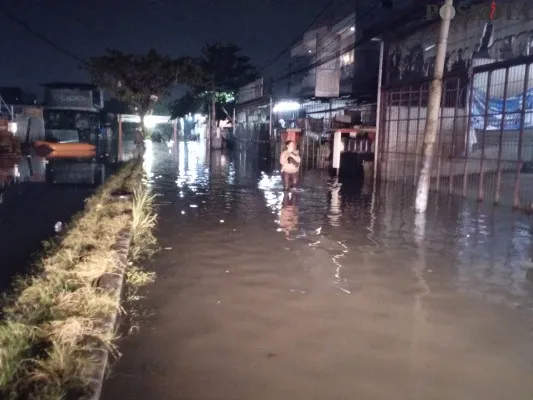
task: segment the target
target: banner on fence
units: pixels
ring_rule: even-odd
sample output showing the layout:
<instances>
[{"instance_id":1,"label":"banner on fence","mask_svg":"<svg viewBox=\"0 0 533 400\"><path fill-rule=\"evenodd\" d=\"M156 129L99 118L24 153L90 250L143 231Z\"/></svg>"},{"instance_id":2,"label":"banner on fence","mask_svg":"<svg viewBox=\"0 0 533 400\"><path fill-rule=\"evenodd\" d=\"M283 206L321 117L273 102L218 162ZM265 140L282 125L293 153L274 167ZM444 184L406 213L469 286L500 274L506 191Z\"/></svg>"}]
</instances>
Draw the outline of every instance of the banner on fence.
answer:
<instances>
[{"instance_id":1,"label":"banner on fence","mask_svg":"<svg viewBox=\"0 0 533 400\"><path fill-rule=\"evenodd\" d=\"M509 97L505 100L501 98L489 98L487 103L486 91L477 89L473 89L472 94L472 111L471 116L473 128L481 130L498 130L502 129L502 118L503 120L503 131L515 130L519 130L521 126L521 114L524 96L521 95L517 96ZM526 92L525 101L525 109L524 128L533 128L533 87ZM504 103L505 105L505 116L504 113Z\"/></svg>"}]
</instances>

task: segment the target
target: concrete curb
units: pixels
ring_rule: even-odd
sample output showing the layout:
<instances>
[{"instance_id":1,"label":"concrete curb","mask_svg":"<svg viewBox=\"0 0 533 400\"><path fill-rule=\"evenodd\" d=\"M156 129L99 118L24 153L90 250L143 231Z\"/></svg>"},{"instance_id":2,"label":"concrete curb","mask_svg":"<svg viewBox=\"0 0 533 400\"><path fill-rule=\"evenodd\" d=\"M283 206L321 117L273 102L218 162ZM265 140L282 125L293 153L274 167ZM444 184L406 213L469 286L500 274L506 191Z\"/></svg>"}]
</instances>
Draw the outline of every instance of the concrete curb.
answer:
<instances>
[{"instance_id":1,"label":"concrete curb","mask_svg":"<svg viewBox=\"0 0 533 400\"><path fill-rule=\"evenodd\" d=\"M132 232L131 225L121 231L117 237L117 241L113 248L115 254L116 264L114 271L107 273L100 277L98 284L98 288L111 294L115 299L117 307L117 311L103 322L103 327L107 332L112 333L115 331L121 307L121 299L124 282L125 271L127 267L128 254L132 239ZM102 346L94 349L94 362L87 374L89 378L88 392L91 393L83 398L86 400L99 400L101 395L102 390L109 358L110 349Z\"/></svg>"}]
</instances>

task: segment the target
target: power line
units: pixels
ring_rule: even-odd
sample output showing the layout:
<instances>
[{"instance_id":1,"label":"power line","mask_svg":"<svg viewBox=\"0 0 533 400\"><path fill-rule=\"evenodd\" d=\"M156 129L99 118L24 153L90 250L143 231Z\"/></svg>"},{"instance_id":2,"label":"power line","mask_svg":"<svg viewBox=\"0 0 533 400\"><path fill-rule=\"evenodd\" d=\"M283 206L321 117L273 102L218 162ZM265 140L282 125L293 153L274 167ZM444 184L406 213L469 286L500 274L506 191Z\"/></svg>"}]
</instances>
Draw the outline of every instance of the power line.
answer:
<instances>
[{"instance_id":1,"label":"power line","mask_svg":"<svg viewBox=\"0 0 533 400\"><path fill-rule=\"evenodd\" d=\"M56 44L55 42L36 31L27 24L19 19L5 8L0 6L0 12L6 16L7 18L26 29L35 36L49 45L58 51L71 58L83 64L86 64L86 61L67 50Z\"/></svg>"},{"instance_id":2,"label":"power line","mask_svg":"<svg viewBox=\"0 0 533 400\"><path fill-rule=\"evenodd\" d=\"M358 46L353 43L343 48L337 50L334 55L327 59L323 60L319 59L319 55L317 52L314 58L315 60L312 64L295 71L290 71L289 67L284 68L281 75L274 79L272 79L269 83L271 86L293 76L300 73L307 72L317 67L327 63L341 56L349 51L353 49ZM328 41L323 47L328 47L333 44L341 38L339 37L348 30L352 28L349 26L342 30L342 31L335 35L335 37ZM244 87L239 89L239 93L253 92L257 88L254 86L252 87ZM289 71L285 74L284 71ZM364 15L365 17L368 13Z\"/></svg>"},{"instance_id":3,"label":"power line","mask_svg":"<svg viewBox=\"0 0 533 400\"><path fill-rule=\"evenodd\" d=\"M292 71L287 74L280 76L272 81L272 83L276 83L288 78L294 75L307 72L334 60L347 52L352 50L368 41L370 39L367 37L363 37L355 42L337 51L332 55L323 59L318 60L318 53L316 57L317 61L311 64L294 71ZM373 8L368 12L360 16L359 18L362 19L366 17L372 13L375 9ZM376 1L376 8L380 4L381 0ZM338 38L334 38L331 42L328 42L328 44L332 43ZM376 34L380 34L386 29L383 29Z\"/></svg>"},{"instance_id":4,"label":"power line","mask_svg":"<svg viewBox=\"0 0 533 400\"><path fill-rule=\"evenodd\" d=\"M311 28L326 12L333 4L336 0L330 0L325 6L315 17L306 27L289 45L284 48L266 65L258 72L262 72L268 68L273 64L287 51L295 44L299 41L303 34Z\"/></svg>"},{"instance_id":5,"label":"power line","mask_svg":"<svg viewBox=\"0 0 533 400\"><path fill-rule=\"evenodd\" d=\"M367 42L374 37L383 33L387 29L385 28L379 29L371 35L366 35L347 46L335 52L334 54L323 59L319 59L318 54L315 56L316 61L311 64L297 70L282 74L273 79L268 83L272 86L285 80L290 78L295 75L307 72L336 59L346 53L354 49ZM325 48L341 38L338 37L352 27L349 26L343 29L338 35L326 43ZM358 17L362 19L368 16L377 9L379 9L379 5L382 0L377 0L376 3L375 8L372 8L367 12ZM248 88L242 88L238 91L241 93L256 90L255 86ZM287 71L287 68L283 69Z\"/></svg>"}]
</instances>

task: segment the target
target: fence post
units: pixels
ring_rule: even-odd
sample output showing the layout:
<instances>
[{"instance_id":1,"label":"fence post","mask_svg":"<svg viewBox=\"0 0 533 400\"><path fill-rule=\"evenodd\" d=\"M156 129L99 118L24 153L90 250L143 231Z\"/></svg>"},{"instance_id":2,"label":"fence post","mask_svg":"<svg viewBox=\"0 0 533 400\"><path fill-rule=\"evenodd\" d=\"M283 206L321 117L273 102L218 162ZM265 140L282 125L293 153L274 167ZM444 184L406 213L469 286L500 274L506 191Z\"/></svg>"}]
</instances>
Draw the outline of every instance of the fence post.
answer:
<instances>
[{"instance_id":1,"label":"fence post","mask_svg":"<svg viewBox=\"0 0 533 400\"><path fill-rule=\"evenodd\" d=\"M404 151L404 158L403 163L404 161L403 172L403 180L405 185L407 181L407 168L409 147L409 135L411 122L412 90L412 86L409 87L408 102L407 118L406 125L405 142Z\"/></svg>"},{"instance_id":2,"label":"fence post","mask_svg":"<svg viewBox=\"0 0 533 400\"><path fill-rule=\"evenodd\" d=\"M520 122L520 128L518 140L517 159L516 172L514 186L514 193L513 206L517 209L520 205L519 193L520 187L520 176L522 167L523 145L524 127L525 123L526 105L527 96L529 80L529 75L530 69L533 64L526 64L526 69L525 73L523 91L522 98L522 102Z\"/></svg>"},{"instance_id":3,"label":"fence post","mask_svg":"<svg viewBox=\"0 0 533 400\"><path fill-rule=\"evenodd\" d=\"M488 124L488 120L490 115L490 94L491 88L492 70L488 71L487 85L487 89L485 99L485 106L484 121L481 152L480 159L479 179L478 184L479 184L478 193L478 201L483 201L484 193L484 169L485 153L487 137L486 133Z\"/></svg>"},{"instance_id":4,"label":"fence post","mask_svg":"<svg viewBox=\"0 0 533 400\"><path fill-rule=\"evenodd\" d=\"M437 142L437 172L435 189L438 191L440 190L440 184L442 164L442 147L443 123L445 116L444 112L446 97L447 92L446 87L447 80L443 82L442 89L442 93L440 105L440 118L439 127L437 135L438 135Z\"/></svg>"},{"instance_id":5,"label":"fence post","mask_svg":"<svg viewBox=\"0 0 533 400\"><path fill-rule=\"evenodd\" d=\"M506 106L507 100L508 86L509 72L509 68L506 68L505 75L503 100L502 115L500 130L499 141L499 148L498 152L496 184L495 193L494 203L499 205L501 194L501 163L503 143L503 132L505 128Z\"/></svg>"},{"instance_id":6,"label":"fence post","mask_svg":"<svg viewBox=\"0 0 533 400\"><path fill-rule=\"evenodd\" d=\"M468 174L469 157L470 149L470 136L472 127L473 111L473 100L474 82L476 74L475 75L475 71L470 78L470 82L468 86L469 90L467 94L468 96L468 107L466 111L467 121L466 133L465 138L465 151L464 155L463 176L463 187L462 194L463 198L467 198Z\"/></svg>"},{"instance_id":7,"label":"fence post","mask_svg":"<svg viewBox=\"0 0 533 400\"><path fill-rule=\"evenodd\" d=\"M462 98L461 95L460 78L457 78L456 82L455 99L455 105L453 117L452 130L452 139L450 155L449 166L449 189L448 193L451 195L453 193L454 185L454 176L455 170L454 166L455 156L456 136L455 131L457 114L457 110Z\"/></svg>"},{"instance_id":8,"label":"fence post","mask_svg":"<svg viewBox=\"0 0 533 400\"><path fill-rule=\"evenodd\" d=\"M436 137L440 102L442 94L442 82L450 22L453 10L453 0L446 0L443 9L443 16L440 27L438 42L436 48L436 56L433 80L431 84L428 102L428 108L425 133L424 138L424 156L422 168L418 182L415 206L416 212L425 212L427 208L431 171L433 161L434 145Z\"/></svg>"},{"instance_id":9,"label":"fence post","mask_svg":"<svg viewBox=\"0 0 533 400\"><path fill-rule=\"evenodd\" d=\"M419 163L420 153L419 149L420 129L420 123L421 117L420 117L422 105L423 93L424 88L424 84L421 84L419 90L418 96L419 96L417 115L415 147L415 162L413 174L414 176L413 182L413 186L416 186L418 180L419 172Z\"/></svg>"},{"instance_id":10,"label":"fence post","mask_svg":"<svg viewBox=\"0 0 533 400\"><path fill-rule=\"evenodd\" d=\"M377 98L376 121L376 131L374 139L374 174L373 178L376 183L378 175L378 167L380 160L380 153L379 148L381 131L380 133L381 125L381 108L382 106L381 101L382 93L381 95L382 87L383 66L384 56L384 42L382 39L380 42L380 53L379 60L378 81ZM381 173L381 167L380 170Z\"/></svg>"}]
</instances>

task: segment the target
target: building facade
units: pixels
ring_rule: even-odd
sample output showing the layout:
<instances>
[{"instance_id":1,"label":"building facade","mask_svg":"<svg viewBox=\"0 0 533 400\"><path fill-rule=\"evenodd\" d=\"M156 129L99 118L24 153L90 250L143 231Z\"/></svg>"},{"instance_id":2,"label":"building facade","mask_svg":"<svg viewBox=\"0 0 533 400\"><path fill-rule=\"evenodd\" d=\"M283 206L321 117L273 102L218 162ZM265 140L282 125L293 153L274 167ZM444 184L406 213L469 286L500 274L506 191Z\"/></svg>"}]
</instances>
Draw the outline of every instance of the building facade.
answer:
<instances>
[{"instance_id":1,"label":"building facade","mask_svg":"<svg viewBox=\"0 0 533 400\"><path fill-rule=\"evenodd\" d=\"M529 204L533 199L524 200L528 172L533 164L533 20L512 2L499 1L496 6L506 11L491 14L491 1L456 3L457 13L451 21L444 70L444 78L436 144L437 152L432 171L432 188L481 200L486 200L522 207ZM401 180L415 184L420 170L430 84L433 75L440 18L429 5L419 10L418 19L402 34L384 36L386 41L382 98L379 161L378 165L381 177L388 180ZM516 14L506 14L508 10L517 10Z\"/></svg>"},{"instance_id":2,"label":"building facade","mask_svg":"<svg viewBox=\"0 0 533 400\"><path fill-rule=\"evenodd\" d=\"M357 35L356 12L351 12L333 23L321 25L306 32L300 41L292 47L290 57L290 72L289 93L291 97L303 99L318 98L359 98L363 100L375 100L377 83L379 52L379 43L371 42L355 47Z\"/></svg>"},{"instance_id":3,"label":"building facade","mask_svg":"<svg viewBox=\"0 0 533 400\"><path fill-rule=\"evenodd\" d=\"M2 87L0 90L0 116L15 123L15 132L11 132L18 138L19 142L31 142L44 138L44 127L43 110L42 106L37 105L37 100L35 95L28 93L17 87Z\"/></svg>"}]
</instances>

